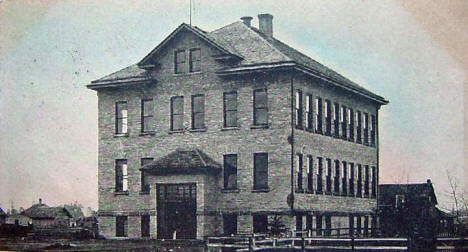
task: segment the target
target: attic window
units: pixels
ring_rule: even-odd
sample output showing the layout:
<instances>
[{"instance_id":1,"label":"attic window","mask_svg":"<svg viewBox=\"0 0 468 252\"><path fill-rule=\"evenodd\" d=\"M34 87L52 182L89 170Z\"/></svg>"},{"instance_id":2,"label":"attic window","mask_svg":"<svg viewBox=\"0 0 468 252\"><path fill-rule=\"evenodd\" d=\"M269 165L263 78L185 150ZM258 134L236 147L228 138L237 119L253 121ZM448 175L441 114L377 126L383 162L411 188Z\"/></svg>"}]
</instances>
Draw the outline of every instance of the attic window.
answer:
<instances>
[{"instance_id":1,"label":"attic window","mask_svg":"<svg viewBox=\"0 0 468 252\"><path fill-rule=\"evenodd\" d=\"M177 50L176 52L175 50L174 61L174 70L176 74L186 73L185 72L185 61L186 63L185 54L185 50Z\"/></svg>"},{"instance_id":2,"label":"attic window","mask_svg":"<svg viewBox=\"0 0 468 252\"><path fill-rule=\"evenodd\" d=\"M193 48L195 49L190 49L190 55L189 53L190 58L190 62L189 60L190 66L190 72L200 72L201 70L200 62L201 60L201 52L200 48Z\"/></svg>"}]
</instances>

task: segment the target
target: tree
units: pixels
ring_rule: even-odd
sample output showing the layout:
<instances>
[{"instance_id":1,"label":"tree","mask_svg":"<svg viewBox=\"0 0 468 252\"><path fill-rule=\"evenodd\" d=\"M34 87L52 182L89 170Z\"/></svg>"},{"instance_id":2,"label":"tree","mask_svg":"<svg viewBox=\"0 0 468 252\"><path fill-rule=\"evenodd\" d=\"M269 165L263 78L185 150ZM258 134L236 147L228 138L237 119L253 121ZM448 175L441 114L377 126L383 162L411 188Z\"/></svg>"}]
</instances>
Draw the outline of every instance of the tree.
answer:
<instances>
[{"instance_id":1,"label":"tree","mask_svg":"<svg viewBox=\"0 0 468 252\"><path fill-rule=\"evenodd\" d=\"M455 215L455 223L458 227L459 232L464 233L468 233L468 207L467 194L466 190L462 190L459 185L459 182L457 178L452 176L449 170L446 170L447 177L450 187L448 194L452 201L452 208L451 212Z\"/></svg>"},{"instance_id":2,"label":"tree","mask_svg":"<svg viewBox=\"0 0 468 252\"><path fill-rule=\"evenodd\" d=\"M269 232L273 235L278 235L282 234L286 232L286 228L285 224L284 224L281 216L279 215L274 215L272 221L270 222L268 222L268 226Z\"/></svg>"}]
</instances>

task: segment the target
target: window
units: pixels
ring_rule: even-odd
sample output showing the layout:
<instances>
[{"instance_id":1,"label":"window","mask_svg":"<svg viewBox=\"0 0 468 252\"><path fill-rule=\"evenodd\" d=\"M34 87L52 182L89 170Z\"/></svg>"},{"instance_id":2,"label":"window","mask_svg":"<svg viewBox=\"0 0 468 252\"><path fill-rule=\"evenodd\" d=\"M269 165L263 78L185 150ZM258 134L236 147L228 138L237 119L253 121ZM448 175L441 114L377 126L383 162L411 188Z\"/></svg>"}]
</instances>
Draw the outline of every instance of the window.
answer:
<instances>
[{"instance_id":1,"label":"window","mask_svg":"<svg viewBox=\"0 0 468 252\"><path fill-rule=\"evenodd\" d=\"M267 97L267 93L266 89L256 89L258 90L254 90L254 125L267 125L268 123L268 112Z\"/></svg>"},{"instance_id":2,"label":"window","mask_svg":"<svg viewBox=\"0 0 468 252\"><path fill-rule=\"evenodd\" d=\"M349 234L353 234L354 236L354 215L351 214L349 217L349 225L348 223L349 230Z\"/></svg>"},{"instance_id":3,"label":"window","mask_svg":"<svg viewBox=\"0 0 468 252\"><path fill-rule=\"evenodd\" d=\"M256 233L266 233L268 230L268 216L264 214L254 214L253 217L253 232Z\"/></svg>"},{"instance_id":4,"label":"window","mask_svg":"<svg viewBox=\"0 0 468 252\"><path fill-rule=\"evenodd\" d=\"M346 196L348 193L347 187L348 177L348 170L347 163L346 161L342 161L342 194Z\"/></svg>"},{"instance_id":5,"label":"window","mask_svg":"<svg viewBox=\"0 0 468 252\"><path fill-rule=\"evenodd\" d=\"M268 189L268 154L266 153L255 153L254 156L254 190L263 189Z\"/></svg>"},{"instance_id":6,"label":"window","mask_svg":"<svg viewBox=\"0 0 468 252\"><path fill-rule=\"evenodd\" d=\"M128 191L128 173L127 160L122 159L120 160L116 160L116 164L115 173L116 177L114 178L116 179L115 184L115 191L118 192L124 192Z\"/></svg>"},{"instance_id":7,"label":"window","mask_svg":"<svg viewBox=\"0 0 468 252\"><path fill-rule=\"evenodd\" d=\"M313 186L313 179L314 171L313 166L314 162L313 157L309 155L307 158L307 189L309 193L312 193L314 189Z\"/></svg>"},{"instance_id":8,"label":"window","mask_svg":"<svg viewBox=\"0 0 468 252\"><path fill-rule=\"evenodd\" d=\"M177 96L171 98L171 131L179 131L184 130L184 121L183 123L184 117L184 101L183 96Z\"/></svg>"},{"instance_id":9,"label":"window","mask_svg":"<svg viewBox=\"0 0 468 252\"><path fill-rule=\"evenodd\" d=\"M328 100L326 100L325 103L325 113L326 129L325 134L328 136L332 135L331 134L331 102Z\"/></svg>"},{"instance_id":10,"label":"window","mask_svg":"<svg viewBox=\"0 0 468 252\"><path fill-rule=\"evenodd\" d=\"M371 185L371 196L372 198L376 198L377 184L377 171L375 166L372 167Z\"/></svg>"},{"instance_id":11,"label":"window","mask_svg":"<svg viewBox=\"0 0 468 252\"><path fill-rule=\"evenodd\" d=\"M299 191L303 191L303 155L299 153L297 154L296 155L296 170L297 174L296 189Z\"/></svg>"},{"instance_id":12,"label":"window","mask_svg":"<svg viewBox=\"0 0 468 252\"><path fill-rule=\"evenodd\" d=\"M144 237L150 237L150 215L142 215L141 218L141 236Z\"/></svg>"},{"instance_id":13,"label":"window","mask_svg":"<svg viewBox=\"0 0 468 252\"><path fill-rule=\"evenodd\" d=\"M302 231L303 229L303 219L301 214L298 214L294 217L296 217L296 231ZM300 236L303 234L299 234Z\"/></svg>"},{"instance_id":14,"label":"window","mask_svg":"<svg viewBox=\"0 0 468 252\"><path fill-rule=\"evenodd\" d=\"M339 137L339 115L340 107L338 103L335 103L334 106L334 135L335 137Z\"/></svg>"},{"instance_id":15,"label":"window","mask_svg":"<svg viewBox=\"0 0 468 252\"><path fill-rule=\"evenodd\" d=\"M126 216L116 216L116 236L119 237L127 237L128 233L128 217Z\"/></svg>"},{"instance_id":16,"label":"window","mask_svg":"<svg viewBox=\"0 0 468 252\"><path fill-rule=\"evenodd\" d=\"M295 124L296 128L301 129L302 129L303 116L302 103L302 92L301 90L297 90L296 92L295 103Z\"/></svg>"},{"instance_id":17,"label":"window","mask_svg":"<svg viewBox=\"0 0 468 252\"><path fill-rule=\"evenodd\" d=\"M312 114L313 99L312 95L307 95L306 98L306 129L308 130L312 130L313 128L313 112Z\"/></svg>"},{"instance_id":18,"label":"window","mask_svg":"<svg viewBox=\"0 0 468 252\"><path fill-rule=\"evenodd\" d=\"M224 126L225 128L232 127L237 127L237 93L238 92L234 91L232 92L228 92L223 94L223 98L224 118Z\"/></svg>"},{"instance_id":19,"label":"window","mask_svg":"<svg viewBox=\"0 0 468 252\"><path fill-rule=\"evenodd\" d=\"M306 216L306 230L311 231L313 226L313 216L309 214L307 215Z\"/></svg>"},{"instance_id":20,"label":"window","mask_svg":"<svg viewBox=\"0 0 468 252\"><path fill-rule=\"evenodd\" d=\"M322 176L323 176L322 158L321 157L317 157L317 189L317 194L321 194L323 190L322 186L323 180Z\"/></svg>"},{"instance_id":21,"label":"window","mask_svg":"<svg viewBox=\"0 0 468 252\"><path fill-rule=\"evenodd\" d=\"M227 155L224 155L223 160L224 158L224 189L237 189L237 155L235 154L231 154Z\"/></svg>"},{"instance_id":22,"label":"window","mask_svg":"<svg viewBox=\"0 0 468 252\"><path fill-rule=\"evenodd\" d=\"M127 134L128 132L128 117L127 102L125 101L121 101L116 103L116 134Z\"/></svg>"},{"instance_id":23,"label":"window","mask_svg":"<svg viewBox=\"0 0 468 252\"><path fill-rule=\"evenodd\" d=\"M364 183L365 181L364 188L364 194L365 196L369 196L369 171L370 173L369 168L369 167L367 164L365 167L365 179Z\"/></svg>"},{"instance_id":24,"label":"window","mask_svg":"<svg viewBox=\"0 0 468 252\"><path fill-rule=\"evenodd\" d=\"M178 74L185 73L185 61L186 63L185 54L185 50L177 50L179 51L175 51L174 68L175 73Z\"/></svg>"},{"instance_id":25,"label":"window","mask_svg":"<svg viewBox=\"0 0 468 252\"><path fill-rule=\"evenodd\" d=\"M153 117L154 107L153 99L142 99L141 104L141 132L152 132L153 130L153 124L154 126Z\"/></svg>"},{"instance_id":26,"label":"window","mask_svg":"<svg viewBox=\"0 0 468 252\"><path fill-rule=\"evenodd\" d=\"M331 231L332 233L331 226L331 216L327 215L325 217L325 236L331 236Z\"/></svg>"},{"instance_id":27,"label":"window","mask_svg":"<svg viewBox=\"0 0 468 252\"><path fill-rule=\"evenodd\" d=\"M358 197L362 197L362 165L360 164L358 164L358 169L357 186L357 195Z\"/></svg>"},{"instance_id":28,"label":"window","mask_svg":"<svg viewBox=\"0 0 468 252\"><path fill-rule=\"evenodd\" d=\"M362 118L361 113L360 111L356 111L356 115L357 125L356 130L357 140L356 138L357 143L361 143L362 141Z\"/></svg>"},{"instance_id":29,"label":"window","mask_svg":"<svg viewBox=\"0 0 468 252\"><path fill-rule=\"evenodd\" d=\"M321 215L317 215L316 218L316 223L317 235L320 236L322 235L322 221L323 223L322 217Z\"/></svg>"},{"instance_id":30,"label":"window","mask_svg":"<svg viewBox=\"0 0 468 252\"><path fill-rule=\"evenodd\" d=\"M349 174L349 178L350 176L349 183L349 194L350 196L354 196L355 194L354 185L355 172L354 167L354 163L349 163L349 169L350 167Z\"/></svg>"},{"instance_id":31,"label":"window","mask_svg":"<svg viewBox=\"0 0 468 252\"><path fill-rule=\"evenodd\" d=\"M190 72L199 72L201 69L201 63L200 65L201 57L201 50L198 48L193 48L195 49L190 49L189 56L189 62L190 66L189 68Z\"/></svg>"},{"instance_id":32,"label":"window","mask_svg":"<svg viewBox=\"0 0 468 252\"><path fill-rule=\"evenodd\" d=\"M322 98L318 97L316 97L315 104L315 132L321 134L322 132Z\"/></svg>"},{"instance_id":33,"label":"window","mask_svg":"<svg viewBox=\"0 0 468 252\"><path fill-rule=\"evenodd\" d=\"M342 137L343 139L347 139L347 117L347 107L345 106L341 106L341 119Z\"/></svg>"},{"instance_id":34,"label":"window","mask_svg":"<svg viewBox=\"0 0 468 252\"><path fill-rule=\"evenodd\" d=\"M369 144L369 136L368 138L369 132L368 133L369 118L368 113L364 113L364 123L363 127L364 133L364 144Z\"/></svg>"},{"instance_id":35,"label":"window","mask_svg":"<svg viewBox=\"0 0 468 252\"><path fill-rule=\"evenodd\" d=\"M205 128L204 119L205 115L204 100L204 95L200 94L198 95L193 95L192 98L192 129L203 129Z\"/></svg>"},{"instance_id":36,"label":"window","mask_svg":"<svg viewBox=\"0 0 468 252\"><path fill-rule=\"evenodd\" d=\"M371 116L371 123L370 128L371 126L370 130L371 134L371 146L375 146L376 142L376 116L372 115Z\"/></svg>"},{"instance_id":37,"label":"window","mask_svg":"<svg viewBox=\"0 0 468 252\"><path fill-rule=\"evenodd\" d=\"M334 185L334 190L335 194L339 194L340 192L340 164L339 160L335 160L335 168Z\"/></svg>"},{"instance_id":38,"label":"window","mask_svg":"<svg viewBox=\"0 0 468 252\"><path fill-rule=\"evenodd\" d=\"M364 236L368 236L369 232L369 216L364 216L364 225L363 229L365 230L363 230Z\"/></svg>"},{"instance_id":39,"label":"window","mask_svg":"<svg viewBox=\"0 0 468 252\"><path fill-rule=\"evenodd\" d=\"M150 186L148 181L148 177L146 173L142 171L141 174L141 191L144 192L149 192L150 190ZM153 158L142 158L141 161L141 165L142 167L145 165L150 164L153 160Z\"/></svg>"},{"instance_id":40,"label":"window","mask_svg":"<svg viewBox=\"0 0 468 252\"><path fill-rule=\"evenodd\" d=\"M349 140L354 141L354 114L353 109L348 108L348 120L349 136Z\"/></svg>"},{"instance_id":41,"label":"window","mask_svg":"<svg viewBox=\"0 0 468 252\"><path fill-rule=\"evenodd\" d=\"M405 202L405 198L404 195L395 195L395 208L397 208L398 209L403 207Z\"/></svg>"},{"instance_id":42,"label":"window","mask_svg":"<svg viewBox=\"0 0 468 252\"><path fill-rule=\"evenodd\" d=\"M331 159L326 159L326 191L327 193L331 193L331 178L332 170L331 163Z\"/></svg>"},{"instance_id":43,"label":"window","mask_svg":"<svg viewBox=\"0 0 468 252\"><path fill-rule=\"evenodd\" d=\"M236 234L237 232L237 215L235 214L223 214L223 225L224 235L229 235Z\"/></svg>"},{"instance_id":44,"label":"window","mask_svg":"<svg viewBox=\"0 0 468 252\"><path fill-rule=\"evenodd\" d=\"M356 232L357 234L361 234L362 232L362 227L361 229L362 225L361 216L356 216Z\"/></svg>"}]
</instances>

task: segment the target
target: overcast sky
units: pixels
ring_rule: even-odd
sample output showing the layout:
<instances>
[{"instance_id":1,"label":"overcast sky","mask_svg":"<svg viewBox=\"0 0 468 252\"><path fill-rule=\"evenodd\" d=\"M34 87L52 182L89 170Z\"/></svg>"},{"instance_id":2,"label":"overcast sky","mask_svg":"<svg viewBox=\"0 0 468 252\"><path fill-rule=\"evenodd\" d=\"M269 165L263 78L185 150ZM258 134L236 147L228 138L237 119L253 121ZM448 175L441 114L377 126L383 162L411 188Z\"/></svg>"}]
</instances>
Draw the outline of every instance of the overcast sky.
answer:
<instances>
[{"instance_id":1,"label":"overcast sky","mask_svg":"<svg viewBox=\"0 0 468 252\"><path fill-rule=\"evenodd\" d=\"M97 209L97 97L95 92L84 88L89 82L139 61L182 22L189 22L189 0L177 1L143 0L139 1L82 0L78 1L66 0L54 1L0 0L0 207L9 209L11 199L16 206L28 207L41 196L47 204L54 205L76 201ZM466 1L397 1L256 1L252 0L220 1L195 0L193 24L209 31L239 20L241 16L252 15L256 26L258 13L270 13L274 15L274 36L391 101L380 110L380 178L383 183L425 182L428 177L432 179L440 202L449 207L448 199L442 195L448 190L446 174L447 169L462 183L466 177L464 173L463 85L466 81L467 30L468 5Z\"/></svg>"}]
</instances>

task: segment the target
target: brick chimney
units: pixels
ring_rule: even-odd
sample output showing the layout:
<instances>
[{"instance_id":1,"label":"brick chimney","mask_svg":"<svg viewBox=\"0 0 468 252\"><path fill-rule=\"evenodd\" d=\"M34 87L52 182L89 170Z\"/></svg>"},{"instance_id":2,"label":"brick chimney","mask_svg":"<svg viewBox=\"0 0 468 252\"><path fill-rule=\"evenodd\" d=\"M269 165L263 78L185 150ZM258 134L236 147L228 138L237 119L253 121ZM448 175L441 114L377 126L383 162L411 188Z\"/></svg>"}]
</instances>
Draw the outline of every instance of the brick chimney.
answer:
<instances>
[{"instance_id":1,"label":"brick chimney","mask_svg":"<svg viewBox=\"0 0 468 252\"><path fill-rule=\"evenodd\" d=\"M266 35L270 37L274 36L273 35L273 25L272 21L273 17L271 14L260 14L258 15L259 23L259 30Z\"/></svg>"},{"instance_id":2,"label":"brick chimney","mask_svg":"<svg viewBox=\"0 0 468 252\"><path fill-rule=\"evenodd\" d=\"M253 18L249 16L243 16L245 17L241 17L241 19L246 26L250 27L251 25L251 21Z\"/></svg>"}]
</instances>

